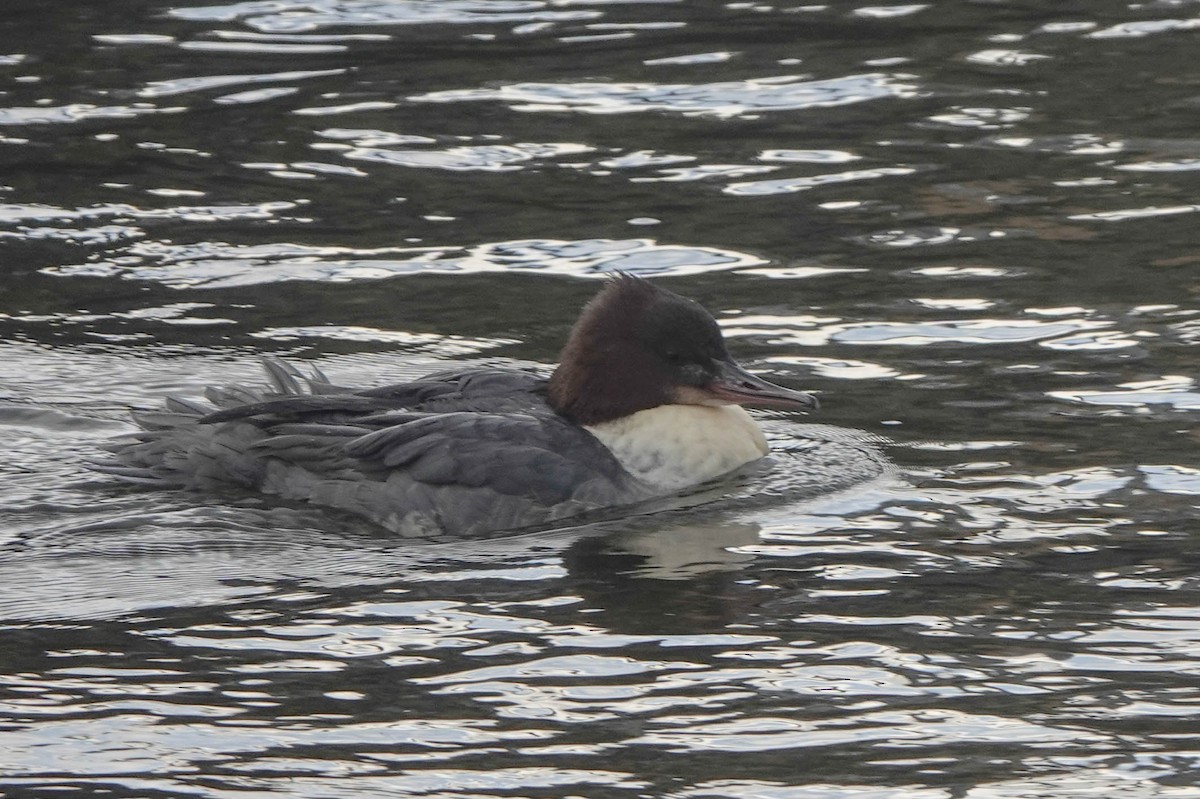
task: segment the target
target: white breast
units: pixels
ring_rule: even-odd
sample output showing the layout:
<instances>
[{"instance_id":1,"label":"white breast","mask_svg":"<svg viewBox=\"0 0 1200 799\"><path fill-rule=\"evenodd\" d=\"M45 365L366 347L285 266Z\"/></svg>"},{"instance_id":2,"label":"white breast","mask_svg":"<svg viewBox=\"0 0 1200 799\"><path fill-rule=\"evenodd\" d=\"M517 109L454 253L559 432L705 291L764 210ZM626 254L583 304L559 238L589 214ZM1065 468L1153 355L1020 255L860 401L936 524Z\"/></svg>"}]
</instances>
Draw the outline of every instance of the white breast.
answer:
<instances>
[{"instance_id":1,"label":"white breast","mask_svg":"<svg viewBox=\"0 0 1200 799\"><path fill-rule=\"evenodd\" d=\"M761 430L745 410L738 406L668 405L638 412L627 417L591 426L586 428L610 449L624 468L638 478L663 491L672 491L709 480L765 455L769 449Z\"/></svg>"}]
</instances>

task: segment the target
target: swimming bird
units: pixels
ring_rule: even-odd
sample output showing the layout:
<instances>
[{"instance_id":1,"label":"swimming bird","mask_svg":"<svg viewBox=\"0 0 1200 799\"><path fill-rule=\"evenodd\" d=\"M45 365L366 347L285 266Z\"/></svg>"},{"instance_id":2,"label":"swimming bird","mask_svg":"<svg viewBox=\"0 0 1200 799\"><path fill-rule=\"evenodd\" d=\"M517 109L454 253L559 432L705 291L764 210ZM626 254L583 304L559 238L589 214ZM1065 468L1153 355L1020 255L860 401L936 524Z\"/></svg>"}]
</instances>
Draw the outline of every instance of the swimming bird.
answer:
<instances>
[{"instance_id":1,"label":"swimming bird","mask_svg":"<svg viewBox=\"0 0 1200 799\"><path fill-rule=\"evenodd\" d=\"M272 385L256 390L238 386L206 389L208 404L170 396L165 411L133 413L140 432L109 447L115 458L92 466L127 481L163 487L211 490L231 486L350 511L404 536L471 535L545 525L589 511L628 505L684 491L763 457L769 449L762 431L742 405L760 405L800 411L816 410L818 403L811 395L772 384L746 371L729 354L718 324L701 305L643 279L622 274L609 281L580 313L551 375L519 369L471 368L434 373L412 382L362 389L338 386L316 369L309 376L276 359L263 361Z\"/></svg>"}]
</instances>

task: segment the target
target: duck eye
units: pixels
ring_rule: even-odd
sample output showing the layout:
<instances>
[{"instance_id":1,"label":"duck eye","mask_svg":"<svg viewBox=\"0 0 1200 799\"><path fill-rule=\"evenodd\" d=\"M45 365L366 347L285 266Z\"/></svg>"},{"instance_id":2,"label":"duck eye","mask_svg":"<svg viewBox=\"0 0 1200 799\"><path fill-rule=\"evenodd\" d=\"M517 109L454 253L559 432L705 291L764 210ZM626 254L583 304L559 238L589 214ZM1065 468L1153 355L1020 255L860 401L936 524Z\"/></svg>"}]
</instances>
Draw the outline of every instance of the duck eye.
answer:
<instances>
[{"instance_id":1,"label":"duck eye","mask_svg":"<svg viewBox=\"0 0 1200 799\"><path fill-rule=\"evenodd\" d=\"M681 363L684 360L682 355L676 351L670 350L665 353L665 357L667 361L673 364Z\"/></svg>"}]
</instances>

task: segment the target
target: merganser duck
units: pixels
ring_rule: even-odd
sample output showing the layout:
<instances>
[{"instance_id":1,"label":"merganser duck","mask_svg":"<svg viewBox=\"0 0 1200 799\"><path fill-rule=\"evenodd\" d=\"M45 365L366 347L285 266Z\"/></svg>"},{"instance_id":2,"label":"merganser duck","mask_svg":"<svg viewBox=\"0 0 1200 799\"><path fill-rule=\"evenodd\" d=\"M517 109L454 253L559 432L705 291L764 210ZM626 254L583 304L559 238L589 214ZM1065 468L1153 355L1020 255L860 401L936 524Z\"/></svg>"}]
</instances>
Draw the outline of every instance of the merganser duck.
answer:
<instances>
[{"instance_id":1,"label":"merganser duck","mask_svg":"<svg viewBox=\"0 0 1200 799\"><path fill-rule=\"evenodd\" d=\"M208 404L168 397L165 412L134 412L140 432L110 447L116 459L93 466L127 481L158 486L206 490L233 486L350 511L404 536L469 535L544 525L592 510L629 505L701 484L763 457L769 450L762 431L741 405L754 404L808 412L819 404L811 395L778 386L750 374L730 357L716 320L698 304L640 278L622 274L609 282L581 312L551 376L515 369L473 368L435 373L412 382L358 390L335 385L317 370L307 376L275 359L264 361L272 385L263 390L235 387L206 389Z\"/></svg>"}]
</instances>

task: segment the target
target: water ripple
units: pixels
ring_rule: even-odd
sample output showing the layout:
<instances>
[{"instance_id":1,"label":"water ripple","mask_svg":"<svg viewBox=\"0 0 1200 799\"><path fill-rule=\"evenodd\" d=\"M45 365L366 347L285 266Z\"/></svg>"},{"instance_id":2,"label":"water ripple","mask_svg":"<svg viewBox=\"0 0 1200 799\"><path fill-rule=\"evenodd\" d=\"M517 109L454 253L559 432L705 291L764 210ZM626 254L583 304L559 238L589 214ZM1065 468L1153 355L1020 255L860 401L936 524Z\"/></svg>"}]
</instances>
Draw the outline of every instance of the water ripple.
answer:
<instances>
[{"instance_id":1,"label":"water ripple","mask_svg":"<svg viewBox=\"0 0 1200 799\"><path fill-rule=\"evenodd\" d=\"M300 203L284 201L277 201L250 205L240 204L201 206L183 206L155 209L141 208L128 204L104 204L72 209L45 205L19 204L0 205L0 224L6 224L35 221L77 220L110 217L141 219L175 219L199 222L210 222L278 218L278 212L294 209Z\"/></svg>"},{"instance_id":2,"label":"water ripple","mask_svg":"<svg viewBox=\"0 0 1200 799\"><path fill-rule=\"evenodd\" d=\"M1148 406L1164 405L1177 410L1194 410L1200 408L1200 392L1196 391L1193 380L1186 377L1167 377L1159 379L1122 384L1114 390L1063 390L1047 392L1048 396L1062 400L1092 405L1144 408Z\"/></svg>"},{"instance_id":3,"label":"water ripple","mask_svg":"<svg viewBox=\"0 0 1200 799\"><path fill-rule=\"evenodd\" d=\"M1025 66L1051 57L1045 54L1029 53L1004 49L987 49L965 56L968 62L993 66Z\"/></svg>"},{"instance_id":4,"label":"water ripple","mask_svg":"<svg viewBox=\"0 0 1200 799\"><path fill-rule=\"evenodd\" d=\"M384 343L401 346L406 353L423 353L439 357L448 358L477 354L486 350L518 342L514 339L469 337L458 335L449 336L357 326L328 324L267 328L250 334L253 338L276 341L320 340L329 341ZM204 323L213 324L212 320L204 319Z\"/></svg>"},{"instance_id":5,"label":"water ripple","mask_svg":"<svg viewBox=\"0 0 1200 799\"><path fill-rule=\"evenodd\" d=\"M909 16L930 8L930 4L895 4L897 5L873 6L862 6L854 9L853 14L860 17L879 19L886 19Z\"/></svg>"},{"instance_id":6,"label":"water ripple","mask_svg":"<svg viewBox=\"0 0 1200 799\"><path fill-rule=\"evenodd\" d=\"M1074 220L1079 220L1113 222L1119 222L1166 216L1172 216L1200 211L1200 204L1163 207L1155 206L1139 208L1089 213L1075 214L1067 218Z\"/></svg>"},{"instance_id":7,"label":"water ripple","mask_svg":"<svg viewBox=\"0 0 1200 799\"><path fill-rule=\"evenodd\" d=\"M1146 161L1118 165L1113 168L1122 171L1143 172L1180 172L1200 170L1200 158L1188 158L1172 161Z\"/></svg>"},{"instance_id":8,"label":"water ripple","mask_svg":"<svg viewBox=\"0 0 1200 799\"><path fill-rule=\"evenodd\" d=\"M690 787L664 795L669 799L701 799L716 798L739 799L950 799L952 792L938 788L929 788L908 784L899 784L881 788L867 785L808 782L802 785L768 780L740 779L720 779L700 782Z\"/></svg>"},{"instance_id":9,"label":"water ripple","mask_svg":"<svg viewBox=\"0 0 1200 799\"><path fill-rule=\"evenodd\" d=\"M557 143L517 143L508 145L492 145L460 146L437 150L399 150L375 147L348 147L341 153L346 159L383 163L396 166L443 169L449 171L480 171L497 172L519 170L526 164L564 156L592 152L594 148L579 144Z\"/></svg>"},{"instance_id":10,"label":"water ripple","mask_svg":"<svg viewBox=\"0 0 1200 799\"><path fill-rule=\"evenodd\" d=\"M587 10L548 10L547 3L536 0L454 0L432 3L413 0L253 0L249 2L173 9L169 12L173 18L199 22L240 22L257 30L270 33L304 32L326 27L389 25L521 23L588 20L600 17L602 12Z\"/></svg>"},{"instance_id":11,"label":"water ripple","mask_svg":"<svg viewBox=\"0 0 1200 799\"><path fill-rule=\"evenodd\" d=\"M646 239L615 240L603 239L570 241L545 239L488 243L472 247L363 249L276 244L238 246L214 241L183 246L159 242L140 242L128 248L126 259L46 268L45 273L64 276L117 276L138 280L152 280L174 288L222 288L291 281L341 282L379 279L417 273L477 273L516 270L581 277L603 276L619 270L640 275L690 274L762 264L763 260L747 254L713 248L665 245Z\"/></svg>"},{"instance_id":12,"label":"water ripple","mask_svg":"<svg viewBox=\"0 0 1200 799\"><path fill-rule=\"evenodd\" d=\"M99 119L128 119L151 114L170 114L185 111L183 107L161 107L146 103L135 103L127 105L101 106L85 103L75 103L61 106L12 107L0 109L0 125L19 126L31 125L75 123L83 121Z\"/></svg>"},{"instance_id":13,"label":"water ripple","mask_svg":"<svg viewBox=\"0 0 1200 799\"><path fill-rule=\"evenodd\" d=\"M413 101L442 103L488 101L501 102L518 111L573 111L592 114L609 114L659 111L730 118L752 116L759 113L839 106L887 97L910 97L917 91L910 75L870 73L823 80L811 80L795 75L702 84L613 83L599 82L559 83L520 83L491 88L440 91L409 97Z\"/></svg>"},{"instance_id":14,"label":"water ripple","mask_svg":"<svg viewBox=\"0 0 1200 799\"><path fill-rule=\"evenodd\" d=\"M1188 19L1168 19L1146 20L1123 23L1089 33L1088 38L1102 39L1137 38L1164 33L1168 33L1191 30L1200 28L1200 18L1190 18Z\"/></svg>"},{"instance_id":15,"label":"water ripple","mask_svg":"<svg viewBox=\"0 0 1200 799\"><path fill-rule=\"evenodd\" d=\"M217 75L180 78L149 83L137 92L138 96L150 98L155 97L172 96L242 84L301 80L312 78L333 76L343 74L345 69L328 69L330 70L299 71L253 74Z\"/></svg>"},{"instance_id":16,"label":"water ripple","mask_svg":"<svg viewBox=\"0 0 1200 799\"><path fill-rule=\"evenodd\" d=\"M1037 744L1043 747L1071 749L1082 743L1093 745L1105 743L1102 736L1015 719L953 711L952 710L888 711L850 715L834 720L811 721L767 717L693 725L685 730L651 731L629 743L665 747L670 751L688 751L746 753L879 742L886 745L908 748L933 748L952 741L994 744Z\"/></svg>"},{"instance_id":17,"label":"water ripple","mask_svg":"<svg viewBox=\"0 0 1200 799\"><path fill-rule=\"evenodd\" d=\"M712 178L729 179L754 174L761 174L776 171L778 167L762 165L708 164L695 166L657 170L659 177L639 177L631 178L631 182L638 183L667 182L689 182Z\"/></svg>"},{"instance_id":18,"label":"water ripple","mask_svg":"<svg viewBox=\"0 0 1200 799\"><path fill-rule=\"evenodd\" d=\"M673 65L686 65L720 63L727 61L738 54L727 50L668 57L664 57L645 60L642 63L648 66Z\"/></svg>"},{"instance_id":19,"label":"water ripple","mask_svg":"<svg viewBox=\"0 0 1200 799\"><path fill-rule=\"evenodd\" d=\"M764 196L799 192L825 185L875 179L884 177L909 175L914 173L917 169L905 167L882 167L874 169L856 170L803 177L729 184L723 192L737 196Z\"/></svg>"},{"instance_id":20,"label":"water ripple","mask_svg":"<svg viewBox=\"0 0 1200 799\"><path fill-rule=\"evenodd\" d=\"M1036 342L1045 346L1076 347L1085 345L1076 339L1081 332L1101 330L1112 326L1113 322L1078 318L1049 321L1018 319L935 320L909 323L899 322L867 322L828 324L834 320L802 316L788 317L758 314L735 317L723 325L725 335L765 337L776 343L785 342L813 346L835 342L860 345L927 346L945 343L968 344L1003 344ZM1136 340L1118 337L1102 344L1088 338L1087 344L1095 348L1134 346Z\"/></svg>"}]
</instances>

